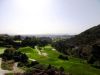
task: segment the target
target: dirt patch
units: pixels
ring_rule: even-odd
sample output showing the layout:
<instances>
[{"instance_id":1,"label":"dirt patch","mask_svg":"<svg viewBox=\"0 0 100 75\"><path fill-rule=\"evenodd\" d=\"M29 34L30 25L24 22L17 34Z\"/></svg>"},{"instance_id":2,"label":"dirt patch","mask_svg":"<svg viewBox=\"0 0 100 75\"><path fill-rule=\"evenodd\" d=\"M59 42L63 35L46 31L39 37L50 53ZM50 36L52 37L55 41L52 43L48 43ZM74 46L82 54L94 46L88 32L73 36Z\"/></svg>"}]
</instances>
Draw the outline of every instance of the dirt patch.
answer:
<instances>
[{"instance_id":1,"label":"dirt patch","mask_svg":"<svg viewBox=\"0 0 100 75\"><path fill-rule=\"evenodd\" d=\"M5 70L13 70L14 61L12 60L8 61L2 61L1 66L2 69Z\"/></svg>"},{"instance_id":2,"label":"dirt patch","mask_svg":"<svg viewBox=\"0 0 100 75\"><path fill-rule=\"evenodd\" d=\"M0 75L5 75L7 73L11 73L12 71L7 70L3 70L1 67L2 59L0 57Z\"/></svg>"},{"instance_id":3,"label":"dirt patch","mask_svg":"<svg viewBox=\"0 0 100 75\"><path fill-rule=\"evenodd\" d=\"M21 69L17 67L18 63L16 63L18 62L14 63L13 68L13 73L24 73L24 70Z\"/></svg>"}]
</instances>

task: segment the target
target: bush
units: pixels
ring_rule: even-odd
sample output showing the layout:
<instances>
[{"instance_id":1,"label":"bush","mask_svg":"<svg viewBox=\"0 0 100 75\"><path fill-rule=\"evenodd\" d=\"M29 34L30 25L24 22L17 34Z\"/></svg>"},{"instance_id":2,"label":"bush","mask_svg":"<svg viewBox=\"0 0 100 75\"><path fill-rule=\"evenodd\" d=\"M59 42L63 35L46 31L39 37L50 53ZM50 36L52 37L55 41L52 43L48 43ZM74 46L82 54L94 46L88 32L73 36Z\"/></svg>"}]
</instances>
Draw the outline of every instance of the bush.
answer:
<instances>
[{"instance_id":1,"label":"bush","mask_svg":"<svg viewBox=\"0 0 100 75\"><path fill-rule=\"evenodd\" d=\"M92 64L96 61L95 57L91 56L90 57L87 62L90 64Z\"/></svg>"},{"instance_id":2,"label":"bush","mask_svg":"<svg viewBox=\"0 0 100 75\"><path fill-rule=\"evenodd\" d=\"M64 55L59 55L59 57L57 58L64 60L68 60L68 56Z\"/></svg>"},{"instance_id":3,"label":"bush","mask_svg":"<svg viewBox=\"0 0 100 75\"><path fill-rule=\"evenodd\" d=\"M25 65L23 63L19 62L18 65L18 67L23 67Z\"/></svg>"},{"instance_id":4,"label":"bush","mask_svg":"<svg viewBox=\"0 0 100 75\"><path fill-rule=\"evenodd\" d=\"M92 66L96 68L100 69L100 61L95 61L93 65Z\"/></svg>"},{"instance_id":5,"label":"bush","mask_svg":"<svg viewBox=\"0 0 100 75\"><path fill-rule=\"evenodd\" d=\"M40 64L36 64L36 66L35 64L33 68L39 69L42 70L46 69L45 65Z\"/></svg>"},{"instance_id":6,"label":"bush","mask_svg":"<svg viewBox=\"0 0 100 75\"><path fill-rule=\"evenodd\" d=\"M35 65L40 63L37 61L32 61L30 65L30 66L34 66Z\"/></svg>"}]
</instances>

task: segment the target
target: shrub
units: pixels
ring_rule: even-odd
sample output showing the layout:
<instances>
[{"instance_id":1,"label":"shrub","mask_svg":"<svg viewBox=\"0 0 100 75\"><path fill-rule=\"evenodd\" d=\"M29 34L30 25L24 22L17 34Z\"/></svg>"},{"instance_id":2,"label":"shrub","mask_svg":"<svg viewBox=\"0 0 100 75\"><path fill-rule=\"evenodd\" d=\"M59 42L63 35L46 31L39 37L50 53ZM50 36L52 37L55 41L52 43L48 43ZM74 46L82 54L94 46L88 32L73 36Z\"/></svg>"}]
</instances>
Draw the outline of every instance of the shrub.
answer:
<instances>
[{"instance_id":1,"label":"shrub","mask_svg":"<svg viewBox=\"0 0 100 75\"><path fill-rule=\"evenodd\" d=\"M40 63L37 61L32 61L30 65L30 66L34 66L35 65Z\"/></svg>"},{"instance_id":2,"label":"shrub","mask_svg":"<svg viewBox=\"0 0 100 75\"><path fill-rule=\"evenodd\" d=\"M5 70L13 70L14 61L12 60L8 61L2 61L1 68Z\"/></svg>"},{"instance_id":3,"label":"shrub","mask_svg":"<svg viewBox=\"0 0 100 75\"><path fill-rule=\"evenodd\" d=\"M59 55L59 57L57 58L64 60L68 60L68 56L64 55Z\"/></svg>"}]
</instances>

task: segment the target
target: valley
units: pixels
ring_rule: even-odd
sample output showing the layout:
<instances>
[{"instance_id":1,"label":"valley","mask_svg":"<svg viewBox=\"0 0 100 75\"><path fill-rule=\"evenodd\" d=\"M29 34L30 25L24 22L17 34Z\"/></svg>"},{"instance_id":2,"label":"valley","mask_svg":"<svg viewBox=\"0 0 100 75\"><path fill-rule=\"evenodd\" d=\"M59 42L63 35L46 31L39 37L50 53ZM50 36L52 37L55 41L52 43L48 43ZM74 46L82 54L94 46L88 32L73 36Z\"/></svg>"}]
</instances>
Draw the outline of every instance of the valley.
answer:
<instances>
[{"instance_id":1,"label":"valley","mask_svg":"<svg viewBox=\"0 0 100 75\"><path fill-rule=\"evenodd\" d=\"M35 61L35 60L39 61L40 65L41 64L47 65L50 64L59 68L60 66L64 67L65 71L66 72L71 73L73 75L99 75L100 74L100 70L95 68L91 67L91 65L87 64L86 61L78 58L69 57L69 60L62 60L57 57L61 54L61 53L55 50L51 50L54 49L49 45L47 46L46 46L42 48L43 50L42 49L40 54L35 47L35 49L34 49L30 47L25 47L19 48L19 52L20 50L21 52L26 54L29 58L30 59L32 60L30 61ZM46 56L44 55L40 55L45 52L47 54ZM3 52L5 48L1 48L0 51L2 51ZM4 71L6 71L5 69Z\"/></svg>"}]
</instances>

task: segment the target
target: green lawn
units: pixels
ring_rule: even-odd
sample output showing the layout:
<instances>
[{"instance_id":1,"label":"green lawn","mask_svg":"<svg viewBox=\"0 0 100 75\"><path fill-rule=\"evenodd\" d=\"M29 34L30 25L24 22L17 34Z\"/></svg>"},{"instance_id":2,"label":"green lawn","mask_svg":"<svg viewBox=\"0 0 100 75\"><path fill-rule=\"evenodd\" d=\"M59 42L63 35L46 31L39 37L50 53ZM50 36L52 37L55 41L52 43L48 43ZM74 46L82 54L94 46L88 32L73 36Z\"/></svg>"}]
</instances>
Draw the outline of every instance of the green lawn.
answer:
<instances>
[{"instance_id":1,"label":"green lawn","mask_svg":"<svg viewBox=\"0 0 100 75\"><path fill-rule=\"evenodd\" d=\"M37 51L35 49L28 47L24 47L19 49L21 52L22 50L22 52L27 54L29 58L37 60L42 64L49 64L53 65L57 67L61 67L60 66L64 67L66 72L69 72L73 74L74 75L100 75L100 69L97 69L92 67L88 64L87 63L83 63L83 60L76 58L70 58L70 59L65 61L63 60L58 59L58 56L62 53L60 53L51 49L53 48L50 46L46 46L42 49L45 49L42 51L46 53L49 55L45 56L39 55Z\"/></svg>"}]
</instances>

